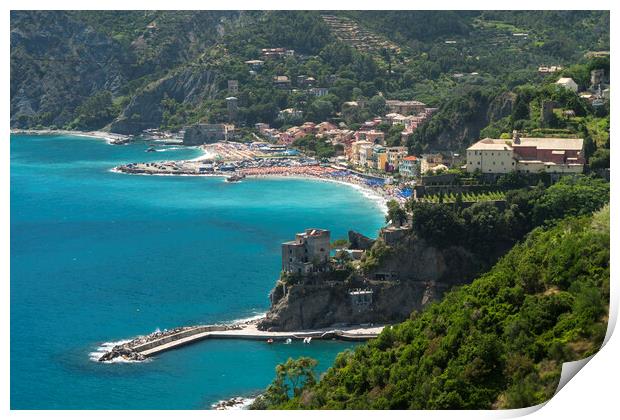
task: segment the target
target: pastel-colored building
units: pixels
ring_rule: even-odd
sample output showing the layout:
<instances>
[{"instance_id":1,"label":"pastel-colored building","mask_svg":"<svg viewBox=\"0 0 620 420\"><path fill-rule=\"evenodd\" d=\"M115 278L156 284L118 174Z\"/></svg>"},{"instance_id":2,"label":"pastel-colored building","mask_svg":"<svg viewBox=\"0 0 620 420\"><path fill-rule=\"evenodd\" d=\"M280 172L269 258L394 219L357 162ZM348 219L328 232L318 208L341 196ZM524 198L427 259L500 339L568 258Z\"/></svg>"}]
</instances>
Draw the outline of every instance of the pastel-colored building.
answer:
<instances>
[{"instance_id":1,"label":"pastel-colored building","mask_svg":"<svg viewBox=\"0 0 620 420\"><path fill-rule=\"evenodd\" d=\"M273 77L273 83L277 88L286 89L290 88L291 86L291 82L288 76L284 75L278 75Z\"/></svg>"},{"instance_id":2,"label":"pastel-colored building","mask_svg":"<svg viewBox=\"0 0 620 420\"><path fill-rule=\"evenodd\" d=\"M360 153L363 146L368 146L372 147L372 143L364 140L359 140L351 143L350 154L349 160L354 164L360 165Z\"/></svg>"},{"instance_id":3,"label":"pastel-colored building","mask_svg":"<svg viewBox=\"0 0 620 420\"><path fill-rule=\"evenodd\" d=\"M372 130L360 130L355 133L356 140L364 140L369 141L376 144L383 144L385 140L385 133L379 130L370 129Z\"/></svg>"},{"instance_id":4,"label":"pastel-colored building","mask_svg":"<svg viewBox=\"0 0 620 420\"><path fill-rule=\"evenodd\" d=\"M359 165L364 167L368 167L372 165L372 159L374 148L374 144L370 143L371 144L360 146L358 163Z\"/></svg>"},{"instance_id":5,"label":"pastel-colored building","mask_svg":"<svg viewBox=\"0 0 620 420\"><path fill-rule=\"evenodd\" d=\"M401 175L405 177L414 178L420 176L421 172L421 161L418 157L411 155L413 156L407 156L402 158L399 165L398 170Z\"/></svg>"},{"instance_id":6,"label":"pastel-colored building","mask_svg":"<svg viewBox=\"0 0 620 420\"><path fill-rule=\"evenodd\" d=\"M184 130L183 143L185 145L196 145L213 143L229 139L229 135L234 131L234 125L222 124L198 124L186 127Z\"/></svg>"},{"instance_id":7,"label":"pastel-colored building","mask_svg":"<svg viewBox=\"0 0 620 420\"><path fill-rule=\"evenodd\" d=\"M408 151L407 147L401 146L390 147L386 148L388 165L387 171L397 171L399 167L401 160L408 155Z\"/></svg>"}]
</instances>

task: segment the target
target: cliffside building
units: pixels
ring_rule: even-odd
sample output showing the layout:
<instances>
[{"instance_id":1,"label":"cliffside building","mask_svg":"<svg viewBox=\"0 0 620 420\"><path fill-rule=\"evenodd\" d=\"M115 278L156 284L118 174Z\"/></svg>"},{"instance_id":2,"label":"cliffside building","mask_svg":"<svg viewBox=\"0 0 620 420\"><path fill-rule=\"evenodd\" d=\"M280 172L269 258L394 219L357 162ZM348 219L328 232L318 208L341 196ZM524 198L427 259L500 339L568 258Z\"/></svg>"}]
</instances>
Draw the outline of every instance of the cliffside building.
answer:
<instances>
[{"instance_id":1,"label":"cliffside building","mask_svg":"<svg viewBox=\"0 0 620 420\"><path fill-rule=\"evenodd\" d=\"M372 304L373 291L370 289L356 289L354 290L350 290L349 294L352 307L359 312L367 310Z\"/></svg>"},{"instance_id":2,"label":"cliffside building","mask_svg":"<svg viewBox=\"0 0 620 420\"><path fill-rule=\"evenodd\" d=\"M296 234L296 240L282 243L282 270L289 273L306 274L319 271L325 271L330 258L330 231L322 229L306 229L305 232Z\"/></svg>"}]
</instances>

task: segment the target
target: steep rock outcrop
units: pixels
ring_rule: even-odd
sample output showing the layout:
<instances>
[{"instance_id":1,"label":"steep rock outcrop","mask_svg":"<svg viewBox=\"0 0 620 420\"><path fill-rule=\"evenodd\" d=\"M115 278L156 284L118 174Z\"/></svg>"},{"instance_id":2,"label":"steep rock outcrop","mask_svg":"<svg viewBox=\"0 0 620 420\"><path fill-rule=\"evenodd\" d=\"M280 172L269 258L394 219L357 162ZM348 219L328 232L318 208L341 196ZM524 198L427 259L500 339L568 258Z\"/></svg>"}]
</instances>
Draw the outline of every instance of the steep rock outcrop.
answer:
<instances>
[{"instance_id":1,"label":"steep rock outcrop","mask_svg":"<svg viewBox=\"0 0 620 420\"><path fill-rule=\"evenodd\" d=\"M378 267L364 274L365 278L373 279L384 274L389 274L403 282L410 281L419 281L432 282L449 286L465 283L470 280L487 267L485 263L470 252L459 246L452 246L441 250L429 245L426 241L416 238L410 233L402 239L398 244L390 248L389 252L383 257Z\"/></svg>"},{"instance_id":2,"label":"steep rock outcrop","mask_svg":"<svg viewBox=\"0 0 620 420\"><path fill-rule=\"evenodd\" d=\"M420 310L426 304L442 293L436 286L430 283L414 282L393 283L389 282L375 282L367 285L367 289L373 291L372 303L368 305L356 305L349 294L350 286L344 283L332 285L308 285L300 284L286 287L286 293L281 293L285 286L280 283L277 287L280 299L275 301L271 309L259 324L259 329L281 331L292 331L316 328L336 327L340 325L372 323L387 323L401 321L407 318L413 310Z\"/></svg>"},{"instance_id":3,"label":"steep rock outcrop","mask_svg":"<svg viewBox=\"0 0 620 420\"><path fill-rule=\"evenodd\" d=\"M11 127L27 127L37 124L62 126L71 120L75 109L84 99L101 90L106 90L116 94L127 79L129 69L123 63L130 60L130 54L117 42L80 21L72 18L68 13L57 11L11 11Z\"/></svg>"},{"instance_id":4,"label":"steep rock outcrop","mask_svg":"<svg viewBox=\"0 0 620 420\"><path fill-rule=\"evenodd\" d=\"M217 93L216 80L216 73L210 69L198 67L185 67L149 85L143 90L135 95L119 117L110 126L111 131L122 134L137 134L147 128L160 126L163 115L162 100L167 97L181 103L188 103L195 105L208 98L212 98Z\"/></svg>"},{"instance_id":5,"label":"steep rock outcrop","mask_svg":"<svg viewBox=\"0 0 620 420\"><path fill-rule=\"evenodd\" d=\"M482 270L489 267L462 247L451 247L440 250L409 234L393 247L389 247L376 267L367 271L357 270L344 281L333 281L333 276L320 273L301 279L293 280L286 278L279 280L270 295L272 306L259 325L260 329L281 330L294 330L335 326L342 324L381 323L399 322L407 318L412 311L419 310L429 303L439 298L453 286L469 282ZM350 292L358 289L372 290L372 302L367 305L358 305ZM382 247L380 240L376 247Z\"/></svg>"},{"instance_id":6,"label":"steep rock outcrop","mask_svg":"<svg viewBox=\"0 0 620 420\"><path fill-rule=\"evenodd\" d=\"M467 147L475 141L479 139L481 130L493 122L510 115L516 97L512 92L494 93L474 90L451 99L440 107L439 111L427 122L419 127L410 138L409 145L413 147L431 151L459 150Z\"/></svg>"},{"instance_id":7,"label":"steep rock outcrop","mask_svg":"<svg viewBox=\"0 0 620 420\"><path fill-rule=\"evenodd\" d=\"M348 233L348 240L350 244L350 249L367 250L371 248L375 241L371 239L360 233L350 230Z\"/></svg>"}]
</instances>

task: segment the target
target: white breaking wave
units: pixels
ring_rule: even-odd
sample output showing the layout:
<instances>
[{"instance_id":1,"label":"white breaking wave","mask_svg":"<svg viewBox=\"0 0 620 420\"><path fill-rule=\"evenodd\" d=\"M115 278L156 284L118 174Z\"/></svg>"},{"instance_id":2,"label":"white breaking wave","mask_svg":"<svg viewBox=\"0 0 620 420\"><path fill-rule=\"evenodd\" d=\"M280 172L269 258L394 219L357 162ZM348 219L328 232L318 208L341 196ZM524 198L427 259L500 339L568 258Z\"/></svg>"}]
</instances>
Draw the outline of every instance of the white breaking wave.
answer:
<instances>
[{"instance_id":1,"label":"white breaking wave","mask_svg":"<svg viewBox=\"0 0 620 420\"><path fill-rule=\"evenodd\" d=\"M89 354L89 359L95 362L99 362L99 358L108 352L112 350L115 346L120 345L127 343L132 340L128 339L114 342L107 342L103 343L94 351ZM125 363L135 362L136 361L131 361L120 358L100 363L114 363L118 362Z\"/></svg>"},{"instance_id":2,"label":"white breaking wave","mask_svg":"<svg viewBox=\"0 0 620 420\"><path fill-rule=\"evenodd\" d=\"M236 319L229 322L232 324L244 323L258 320L263 318L266 316L266 312L262 312L260 313L256 313L256 314L249 317L238 319Z\"/></svg>"},{"instance_id":3,"label":"white breaking wave","mask_svg":"<svg viewBox=\"0 0 620 420\"><path fill-rule=\"evenodd\" d=\"M97 349L89 354L89 359L92 361L102 363L140 363L145 362L151 360L150 358L143 360L127 360L122 357L118 357L114 359L102 362L99 362L99 359L105 354L112 350L116 346L126 344L134 339L123 339L123 340L112 342L105 342L100 345ZM160 332L162 331L158 328L154 332Z\"/></svg>"},{"instance_id":4,"label":"white breaking wave","mask_svg":"<svg viewBox=\"0 0 620 420\"><path fill-rule=\"evenodd\" d=\"M256 398L251 398L237 397L233 399L235 403L229 405L224 403L231 401L222 400L218 402L211 405L212 408L218 410L243 410L248 409L250 405L254 402Z\"/></svg>"},{"instance_id":5,"label":"white breaking wave","mask_svg":"<svg viewBox=\"0 0 620 420\"><path fill-rule=\"evenodd\" d=\"M165 148L159 149L155 149L156 152L164 152L173 150L186 149L191 148L189 147L176 147L176 146L174 147Z\"/></svg>"}]
</instances>

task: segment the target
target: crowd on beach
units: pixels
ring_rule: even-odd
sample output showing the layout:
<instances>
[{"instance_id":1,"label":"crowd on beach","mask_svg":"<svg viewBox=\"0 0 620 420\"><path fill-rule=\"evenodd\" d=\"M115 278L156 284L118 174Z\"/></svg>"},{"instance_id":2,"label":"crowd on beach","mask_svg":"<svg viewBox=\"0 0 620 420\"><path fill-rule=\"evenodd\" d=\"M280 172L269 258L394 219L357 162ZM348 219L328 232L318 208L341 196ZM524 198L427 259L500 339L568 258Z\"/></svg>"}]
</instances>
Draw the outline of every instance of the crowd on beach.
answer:
<instances>
[{"instance_id":1,"label":"crowd on beach","mask_svg":"<svg viewBox=\"0 0 620 420\"><path fill-rule=\"evenodd\" d=\"M405 198L400 194L400 190L397 185L386 184L378 179L370 180L347 170L339 169L330 166L310 165L308 166L286 167L266 167L248 168L240 170L239 173L247 177L265 177L269 176L288 177L307 177L330 181L335 181L343 183L355 185L365 189L381 197L384 201L395 200L399 202L404 202Z\"/></svg>"},{"instance_id":2,"label":"crowd on beach","mask_svg":"<svg viewBox=\"0 0 620 420\"><path fill-rule=\"evenodd\" d=\"M391 199L402 203L406 199L403 193L403 188L391 183L387 178L366 175L352 171L344 167L328 164L322 164L314 158L304 156L290 157L275 154L268 154L244 144L232 142L222 142L201 146L205 154L198 158L182 161L131 163L114 168L115 171L136 174L164 175L225 176L230 178L239 177L305 177L354 185L379 198L384 204Z\"/></svg>"}]
</instances>

